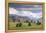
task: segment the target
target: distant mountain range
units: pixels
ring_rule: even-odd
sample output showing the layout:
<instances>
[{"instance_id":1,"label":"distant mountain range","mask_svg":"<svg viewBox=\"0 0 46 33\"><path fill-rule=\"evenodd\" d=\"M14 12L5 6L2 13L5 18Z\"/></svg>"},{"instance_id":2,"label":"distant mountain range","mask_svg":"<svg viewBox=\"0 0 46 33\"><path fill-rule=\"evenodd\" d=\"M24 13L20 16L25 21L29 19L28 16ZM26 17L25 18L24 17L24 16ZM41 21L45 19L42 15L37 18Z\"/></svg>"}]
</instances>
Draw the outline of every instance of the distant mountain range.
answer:
<instances>
[{"instance_id":1,"label":"distant mountain range","mask_svg":"<svg viewBox=\"0 0 46 33\"><path fill-rule=\"evenodd\" d=\"M9 17L12 17L16 19L17 18L21 18L29 20L36 20L34 21L38 20L42 20L42 17L38 18L31 16L33 15L27 16L22 16L14 14L9 14Z\"/></svg>"}]
</instances>

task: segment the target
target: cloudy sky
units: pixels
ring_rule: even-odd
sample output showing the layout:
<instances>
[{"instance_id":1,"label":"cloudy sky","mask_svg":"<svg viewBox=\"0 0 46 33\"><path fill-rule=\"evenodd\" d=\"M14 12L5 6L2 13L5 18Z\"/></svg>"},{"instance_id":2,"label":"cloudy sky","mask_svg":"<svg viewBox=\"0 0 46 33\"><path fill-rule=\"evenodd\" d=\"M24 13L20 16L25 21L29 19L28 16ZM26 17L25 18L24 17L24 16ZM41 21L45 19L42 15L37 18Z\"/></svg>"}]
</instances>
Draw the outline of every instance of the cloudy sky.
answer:
<instances>
[{"instance_id":1,"label":"cloudy sky","mask_svg":"<svg viewBox=\"0 0 46 33\"><path fill-rule=\"evenodd\" d=\"M29 16L38 17L38 18L42 17L42 5L33 5L27 4L29 5L25 4L27 5L23 4L17 4L11 3L13 4L9 4L9 14L14 14L22 16Z\"/></svg>"}]
</instances>

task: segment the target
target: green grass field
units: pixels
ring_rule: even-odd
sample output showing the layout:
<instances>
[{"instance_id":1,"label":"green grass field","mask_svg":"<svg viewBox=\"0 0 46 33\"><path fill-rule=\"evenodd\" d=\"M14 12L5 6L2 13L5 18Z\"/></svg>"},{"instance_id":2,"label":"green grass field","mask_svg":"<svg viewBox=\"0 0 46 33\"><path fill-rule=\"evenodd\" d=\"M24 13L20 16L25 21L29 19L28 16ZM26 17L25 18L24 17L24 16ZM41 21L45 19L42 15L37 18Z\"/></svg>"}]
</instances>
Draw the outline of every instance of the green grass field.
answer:
<instances>
[{"instance_id":1,"label":"green grass field","mask_svg":"<svg viewBox=\"0 0 46 33\"><path fill-rule=\"evenodd\" d=\"M43 24L39 25L35 24L36 23L31 23L31 26L28 26L28 23L22 23L22 26L20 27L16 27L17 22L13 23L15 22L9 22L8 29L11 30L19 30L24 29L22 30L27 29L31 29L29 30L34 29L43 29Z\"/></svg>"}]
</instances>

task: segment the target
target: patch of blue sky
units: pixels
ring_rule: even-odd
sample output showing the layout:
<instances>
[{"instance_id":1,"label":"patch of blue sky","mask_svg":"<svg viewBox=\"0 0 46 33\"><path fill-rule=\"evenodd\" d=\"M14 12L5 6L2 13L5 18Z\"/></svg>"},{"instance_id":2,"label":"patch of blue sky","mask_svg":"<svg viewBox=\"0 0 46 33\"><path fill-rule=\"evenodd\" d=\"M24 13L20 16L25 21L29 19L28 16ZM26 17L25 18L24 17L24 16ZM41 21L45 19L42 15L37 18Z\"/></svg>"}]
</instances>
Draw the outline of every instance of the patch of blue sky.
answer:
<instances>
[{"instance_id":1,"label":"patch of blue sky","mask_svg":"<svg viewBox=\"0 0 46 33\"><path fill-rule=\"evenodd\" d=\"M19 4L11 3L10 2L9 7L18 8L38 8L36 7L40 8L43 6L41 5L37 5L25 4Z\"/></svg>"}]
</instances>

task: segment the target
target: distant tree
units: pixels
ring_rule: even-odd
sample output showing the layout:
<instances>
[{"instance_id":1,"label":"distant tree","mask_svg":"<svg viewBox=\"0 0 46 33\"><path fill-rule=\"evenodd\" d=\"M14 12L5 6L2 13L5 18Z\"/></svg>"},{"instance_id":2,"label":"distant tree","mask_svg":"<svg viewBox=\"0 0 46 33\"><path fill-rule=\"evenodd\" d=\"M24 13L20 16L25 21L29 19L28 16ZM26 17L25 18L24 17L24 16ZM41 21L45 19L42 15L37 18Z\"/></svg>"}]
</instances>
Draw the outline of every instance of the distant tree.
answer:
<instances>
[{"instance_id":1,"label":"distant tree","mask_svg":"<svg viewBox=\"0 0 46 33\"><path fill-rule=\"evenodd\" d=\"M23 26L22 25L22 23L19 23L19 27Z\"/></svg>"},{"instance_id":2,"label":"distant tree","mask_svg":"<svg viewBox=\"0 0 46 33\"><path fill-rule=\"evenodd\" d=\"M15 19L13 19L13 22L15 22Z\"/></svg>"},{"instance_id":3,"label":"distant tree","mask_svg":"<svg viewBox=\"0 0 46 33\"><path fill-rule=\"evenodd\" d=\"M18 23L17 22L16 27L21 27L22 25L22 23Z\"/></svg>"},{"instance_id":4,"label":"distant tree","mask_svg":"<svg viewBox=\"0 0 46 33\"><path fill-rule=\"evenodd\" d=\"M26 20L27 23L30 21Z\"/></svg>"},{"instance_id":5,"label":"distant tree","mask_svg":"<svg viewBox=\"0 0 46 33\"><path fill-rule=\"evenodd\" d=\"M39 25L41 24L38 20L36 24Z\"/></svg>"},{"instance_id":6,"label":"distant tree","mask_svg":"<svg viewBox=\"0 0 46 33\"><path fill-rule=\"evenodd\" d=\"M20 20L17 21L20 22Z\"/></svg>"},{"instance_id":7,"label":"distant tree","mask_svg":"<svg viewBox=\"0 0 46 33\"><path fill-rule=\"evenodd\" d=\"M32 23L28 22L28 26L31 26L31 24Z\"/></svg>"},{"instance_id":8,"label":"distant tree","mask_svg":"<svg viewBox=\"0 0 46 33\"><path fill-rule=\"evenodd\" d=\"M18 24L16 24L16 27L18 27Z\"/></svg>"},{"instance_id":9,"label":"distant tree","mask_svg":"<svg viewBox=\"0 0 46 33\"><path fill-rule=\"evenodd\" d=\"M15 16L12 16L12 19L14 23L15 21Z\"/></svg>"}]
</instances>

